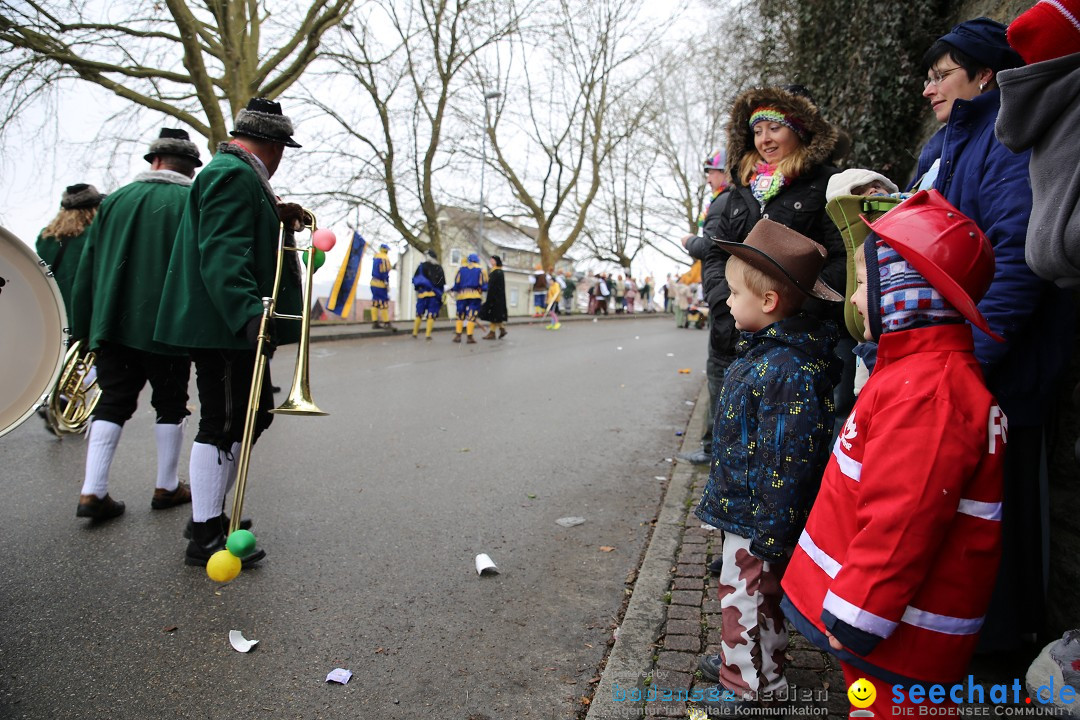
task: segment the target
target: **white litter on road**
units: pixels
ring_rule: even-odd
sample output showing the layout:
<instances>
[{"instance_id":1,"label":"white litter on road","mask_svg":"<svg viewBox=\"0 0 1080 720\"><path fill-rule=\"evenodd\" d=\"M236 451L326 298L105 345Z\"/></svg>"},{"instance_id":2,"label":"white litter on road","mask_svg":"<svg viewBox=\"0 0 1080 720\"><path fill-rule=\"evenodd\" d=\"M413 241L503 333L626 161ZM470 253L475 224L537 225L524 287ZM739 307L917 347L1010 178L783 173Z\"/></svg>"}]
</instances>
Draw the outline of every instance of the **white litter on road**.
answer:
<instances>
[{"instance_id":1,"label":"white litter on road","mask_svg":"<svg viewBox=\"0 0 1080 720\"><path fill-rule=\"evenodd\" d=\"M481 553L476 556L475 561L476 570L478 575L482 575L486 572L493 574L498 574L499 572L497 567L491 558L486 553Z\"/></svg>"},{"instance_id":2,"label":"white litter on road","mask_svg":"<svg viewBox=\"0 0 1080 720\"><path fill-rule=\"evenodd\" d=\"M326 676L326 682L335 682L343 685L348 683L353 675L351 671L341 668L335 668Z\"/></svg>"},{"instance_id":3,"label":"white litter on road","mask_svg":"<svg viewBox=\"0 0 1080 720\"><path fill-rule=\"evenodd\" d=\"M556 523L561 526L567 528L577 526L585 523L585 518L572 516L557 519Z\"/></svg>"},{"instance_id":4,"label":"white litter on road","mask_svg":"<svg viewBox=\"0 0 1080 720\"><path fill-rule=\"evenodd\" d=\"M250 651L254 646L258 644L259 640L248 640L244 638L241 631L235 630L231 630L229 633L229 639L230 643L235 650L239 652L246 653Z\"/></svg>"}]
</instances>

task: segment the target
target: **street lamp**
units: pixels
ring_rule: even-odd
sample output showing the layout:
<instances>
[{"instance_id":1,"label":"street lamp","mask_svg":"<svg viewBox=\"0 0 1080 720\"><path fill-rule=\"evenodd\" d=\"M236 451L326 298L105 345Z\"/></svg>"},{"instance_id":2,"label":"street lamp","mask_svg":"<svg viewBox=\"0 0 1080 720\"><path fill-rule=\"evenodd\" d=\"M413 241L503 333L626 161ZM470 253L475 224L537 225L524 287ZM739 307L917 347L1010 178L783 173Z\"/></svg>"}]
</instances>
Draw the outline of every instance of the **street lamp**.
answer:
<instances>
[{"instance_id":1,"label":"street lamp","mask_svg":"<svg viewBox=\"0 0 1080 720\"><path fill-rule=\"evenodd\" d=\"M480 178L480 197L478 221L477 248L479 254L485 254L483 248L483 226L484 220L483 216L485 204L485 196L484 179L486 163L487 130L490 124L489 115L489 100L494 100L499 98L503 95L498 91L487 91L484 95L484 103L485 115L484 127L482 137L482 160Z\"/></svg>"}]
</instances>

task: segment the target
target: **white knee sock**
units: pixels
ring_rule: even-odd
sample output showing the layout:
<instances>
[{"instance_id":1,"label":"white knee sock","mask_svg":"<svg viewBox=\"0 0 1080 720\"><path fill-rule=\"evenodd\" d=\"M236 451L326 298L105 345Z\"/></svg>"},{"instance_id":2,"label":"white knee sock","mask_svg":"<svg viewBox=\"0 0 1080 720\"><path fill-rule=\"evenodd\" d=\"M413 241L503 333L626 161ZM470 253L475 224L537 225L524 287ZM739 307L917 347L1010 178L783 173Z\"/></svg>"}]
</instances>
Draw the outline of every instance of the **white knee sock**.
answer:
<instances>
[{"instance_id":1,"label":"white knee sock","mask_svg":"<svg viewBox=\"0 0 1080 720\"><path fill-rule=\"evenodd\" d=\"M122 431L122 426L111 422L100 420L92 420L88 433L86 465L83 487L80 493L86 495L93 494L101 499L108 493L108 474Z\"/></svg>"},{"instance_id":2,"label":"white knee sock","mask_svg":"<svg viewBox=\"0 0 1080 720\"><path fill-rule=\"evenodd\" d=\"M173 491L177 488L179 481L177 470L181 446L183 439L184 423L174 424L159 423L154 426L158 457L158 470L156 488Z\"/></svg>"},{"instance_id":3,"label":"white knee sock","mask_svg":"<svg viewBox=\"0 0 1080 720\"><path fill-rule=\"evenodd\" d=\"M189 474L192 496L192 517L195 522L204 522L220 515L223 502L228 471L228 461L216 446L195 442L192 447Z\"/></svg>"}]
</instances>

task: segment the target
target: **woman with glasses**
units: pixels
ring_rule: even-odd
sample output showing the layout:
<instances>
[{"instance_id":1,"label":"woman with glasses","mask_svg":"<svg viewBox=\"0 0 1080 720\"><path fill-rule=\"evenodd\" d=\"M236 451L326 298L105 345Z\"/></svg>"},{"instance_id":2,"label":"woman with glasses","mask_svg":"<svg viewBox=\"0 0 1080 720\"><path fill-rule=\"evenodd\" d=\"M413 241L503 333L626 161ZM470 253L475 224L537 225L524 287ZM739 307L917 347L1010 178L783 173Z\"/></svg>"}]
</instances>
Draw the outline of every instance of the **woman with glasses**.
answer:
<instances>
[{"instance_id":1,"label":"woman with glasses","mask_svg":"<svg viewBox=\"0 0 1080 720\"><path fill-rule=\"evenodd\" d=\"M1008 451L1006 455L1003 528L1004 554L997 587L981 637L982 650L1016 650L1024 636L1032 640L1042 626L1044 589L1042 541L1046 526L1041 509L1040 457L1043 451L1042 428L1055 384L1066 361L1071 330L1070 302L1060 302L1053 286L1037 278L1025 263L1025 235L1033 203L1028 175L1029 151L1013 154L994 137L1001 98L996 78L999 71L1024 65L1021 57L1008 45L1005 26L986 17L961 23L933 44L923 58L926 75L922 94L942 127L927 143L921 153L913 189L935 189L980 227L992 243L996 264L992 284L977 306L992 329L1006 340L998 343L982 332L975 332L975 350L988 384L1008 419Z\"/></svg>"}]
</instances>

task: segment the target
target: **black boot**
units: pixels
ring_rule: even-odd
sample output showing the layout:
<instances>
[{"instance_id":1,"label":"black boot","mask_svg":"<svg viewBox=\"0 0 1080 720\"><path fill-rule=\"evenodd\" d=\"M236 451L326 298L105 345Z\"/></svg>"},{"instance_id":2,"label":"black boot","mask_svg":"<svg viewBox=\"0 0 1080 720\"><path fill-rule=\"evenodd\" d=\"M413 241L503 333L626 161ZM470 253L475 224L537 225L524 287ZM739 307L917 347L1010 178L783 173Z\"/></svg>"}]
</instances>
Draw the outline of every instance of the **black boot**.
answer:
<instances>
[{"instance_id":1,"label":"black boot","mask_svg":"<svg viewBox=\"0 0 1080 720\"><path fill-rule=\"evenodd\" d=\"M227 536L229 531L230 519L225 513L219 516L223 533ZM190 540L192 536L194 521L190 518L183 533L183 537ZM239 524L239 529L250 530L253 525L253 521L249 518L242 518Z\"/></svg>"},{"instance_id":2,"label":"black boot","mask_svg":"<svg viewBox=\"0 0 1080 720\"><path fill-rule=\"evenodd\" d=\"M185 564L195 566L205 567L209 559L215 552L225 549L226 539L222 526L222 515L205 521L192 523L192 536L188 544L185 555ZM249 555L242 559L242 567L247 568L257 563L266 556L262 549L256 549Z\"/></svg>"}]
</instances>

